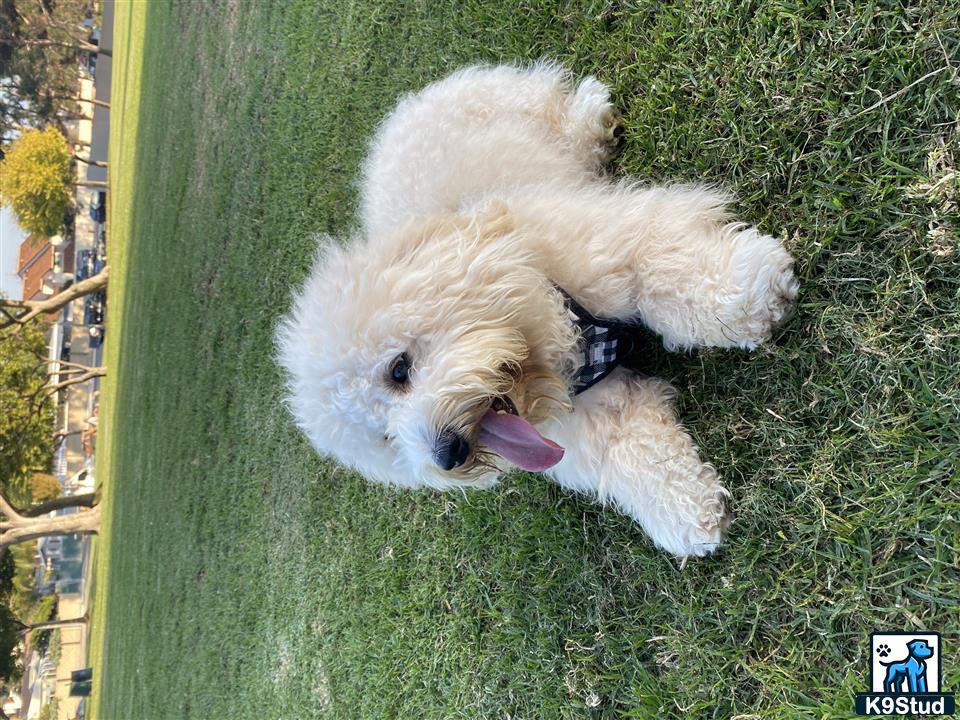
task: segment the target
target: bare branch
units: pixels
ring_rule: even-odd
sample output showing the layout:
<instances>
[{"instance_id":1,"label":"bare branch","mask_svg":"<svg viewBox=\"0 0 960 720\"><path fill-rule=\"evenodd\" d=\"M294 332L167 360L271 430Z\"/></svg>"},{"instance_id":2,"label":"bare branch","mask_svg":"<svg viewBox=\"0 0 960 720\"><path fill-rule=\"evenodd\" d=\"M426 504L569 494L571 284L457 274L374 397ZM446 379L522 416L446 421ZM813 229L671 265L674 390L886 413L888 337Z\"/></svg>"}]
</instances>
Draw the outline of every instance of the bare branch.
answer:
<instances>
[{"instance_id":1,"label":"bare branch","mask_svg":"<svg viewBox=\"0 0 960 720\"><path fill-rule=\"evenodd\" d=\"M45 402L55 393L70 386L80 384L89 380L106 375L106 367L97 367L89 370L83 374L71 377L58 383L45 385L30 399L32 399L39 395L40 399L34 411L39 413ZM80 371L74 370L68 371L74 373Z\"/></svg>"},{"instance_id":2,"label":"bare branch","mask_svg":"<svg viewBox=\"0 0 960 720\"><path fill-rule=\"evenodd\" d=\"M8 519L6 524L14 524L18 521L24 519L10 503L2 492L0 492L0 512Z\"/></svg>"},{"instance_id":3,"label":"bare branch","mask_svg":"<svg viewBox=\"0 0 960 720\"><path fill-rule=\"evenodd\" d=\"M16 318L5 308L7 307L0 306L0 312L7 318L0 326L0 328L7 327L12 324L16 324Z\"/></svg>"},{"instance_id":4,"label":"bare branch","mask_svg":"<svg viewBox=\"0 0 960 720\"><path fill-rule=\"evenodd\" d=\"M39 517L53 511L69 507L78 507L93 508L97 501L95 492L63 496L23 509L20 514L25 518Z\"/></svg>"},{"instance_id":5,"label":"bare branch","mask_svg":"<svg viewBox=\"0 0 960 720\"><path fill-rule=\"evenodd\" d=\"M78 155L73 155L73 158L78 161L89 166L105 168L109 165L103 161L96 161L88 160L83 158Z\"/></svg>"},{"instance_id":6,"label":"bare branch","mask_svg":"<svg viewBox=\"0 0 960 720\"><path fill-rule=\"evenodd\" d=\"M86 613L80 617L58 620L53 620L32 624L28 624L16 619L16 622L21 626L18 632L22 634L29 632L55 628L73 624L86 624L89 620L88 614Z\"/></svg>"},{"instance_id":7,"label":"bare branch","mask_svg":"<svg viewBox=\"0 0 960 720\"><path fill-rule=\"evenodd\" d=\"M0 329L15 324L14 332L18 331L20 327L39 315L52 313L61 309L73 300L90 293L106 285L108 277L108 266L105 266L98 274L73 285L61 292L43 301L30 301L12 306L12 301L0 300L0 306L28 307L28 311L20 315L15 316L13 323L7 321L0 325Z\"/></svg>"},{"instance_id":8,"label":"bare branch","mask_svg":"<svg viewBox=\"0 0 960 720\"><path fill-rule=\"evenodd\" d=\"M48 47L56 47L96 53L109 57L113 56L111 50L101 50L98 46L82 40L76 40L71 42L48 39L33 39L19 38L8 35L0 38L4 42L23 47L43 48Z\"/></svg>"},{"instance_id":9,"label":"bare branch","mask_svg":"<svg viewBox=\"0 0 960 720\"><path fill-rule=\"evenodd\" d=\"M95 367L64 360L57 361L57 363L62 367L67 366L67 372L85 372L104 368ZM60 370L61 374L63 374L64 370Z\"/></svg>"},{"instance_id":10,"label":"bare branch","mask_svg":"<svg viewBox=\"0 0 960 720\"><path fill-rule=\"evenodd\" d=\"M56 517L22 518L16 522L10 523L10 527L0 534L0 549L10 545L47 536L68 535L79 533L94 534L99 531L101 516L101 505L96 505L90 510Z\"/></svg>"}]
</instances>

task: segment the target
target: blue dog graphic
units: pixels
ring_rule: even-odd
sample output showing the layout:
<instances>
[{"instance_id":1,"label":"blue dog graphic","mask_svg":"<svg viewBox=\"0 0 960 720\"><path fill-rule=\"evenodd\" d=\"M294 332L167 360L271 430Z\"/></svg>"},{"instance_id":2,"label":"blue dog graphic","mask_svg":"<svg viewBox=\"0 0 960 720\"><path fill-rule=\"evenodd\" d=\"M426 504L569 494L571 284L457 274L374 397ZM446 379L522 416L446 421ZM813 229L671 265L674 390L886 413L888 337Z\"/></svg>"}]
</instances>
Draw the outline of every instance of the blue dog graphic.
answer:
<instances>
[{"instance_id":1,"label":"blue dog graphic","mask_svg":"<svg viewBox=\"0 0 960 720\"><path fill-rule=\"evenodd\" d=\"M903 681L907 680L908 692L915 693L922 693L927 692L926 672L927 668L925 660L933 656L935 650L929 646L926 640L915 639L907 643L908 655L904 660L888 663L881 660L881 664L887 667L886 677L884 681L884 692L891 693L901 693Z\"/></svg>"}]
</instances>

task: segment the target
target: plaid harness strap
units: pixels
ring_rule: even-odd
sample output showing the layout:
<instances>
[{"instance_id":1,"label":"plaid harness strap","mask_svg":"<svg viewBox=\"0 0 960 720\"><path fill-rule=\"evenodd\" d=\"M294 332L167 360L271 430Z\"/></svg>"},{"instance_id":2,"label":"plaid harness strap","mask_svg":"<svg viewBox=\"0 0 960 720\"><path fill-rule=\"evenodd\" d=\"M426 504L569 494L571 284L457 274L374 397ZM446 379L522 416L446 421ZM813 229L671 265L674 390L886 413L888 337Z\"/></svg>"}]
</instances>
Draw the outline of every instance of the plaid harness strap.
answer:
<instances>
[{"instance_id":1,"label":"plaid harness strap","mask_svg":"<svg viewBox=\"0 0 960 720\"><path fill-rule=\"evenodd\" d=\"M634 339L643 326L613 319L597 318L587 311L565 291L557 287L563 297L572 322L578 327L583 356L582 365L574 377L573 388L574 395L584 392L608 375L622 363L635 349Z\"/></svg>"}]
</instances>

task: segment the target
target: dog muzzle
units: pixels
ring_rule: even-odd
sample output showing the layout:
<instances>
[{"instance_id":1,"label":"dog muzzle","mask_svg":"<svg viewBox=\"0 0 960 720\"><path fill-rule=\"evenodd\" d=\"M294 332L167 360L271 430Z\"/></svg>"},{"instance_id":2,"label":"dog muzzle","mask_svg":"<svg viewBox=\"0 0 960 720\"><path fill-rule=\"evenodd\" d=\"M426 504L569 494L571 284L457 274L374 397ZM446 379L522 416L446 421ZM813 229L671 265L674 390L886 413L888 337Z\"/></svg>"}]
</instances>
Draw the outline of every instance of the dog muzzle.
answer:
<instances>
[{"instance_id":1,"label":"dog muzzle","mask_svg":"<svg viewBox=\"0 0 960 720\"><path fill-rule=\"evenodd\" d=\"M573 379L573 395L584 392L610 374L635 350L642 326L610 319L596 317L587 311L559 286L558 291L562 294L571 321L578 329L582 358L582 362ZM508 398L498 398L480 421L479 441L516 466L529 471L543 471L555 465L563 458L564 448L540 434L536 428L518 414L514 405Z\"/></svg>"}]
</instances>

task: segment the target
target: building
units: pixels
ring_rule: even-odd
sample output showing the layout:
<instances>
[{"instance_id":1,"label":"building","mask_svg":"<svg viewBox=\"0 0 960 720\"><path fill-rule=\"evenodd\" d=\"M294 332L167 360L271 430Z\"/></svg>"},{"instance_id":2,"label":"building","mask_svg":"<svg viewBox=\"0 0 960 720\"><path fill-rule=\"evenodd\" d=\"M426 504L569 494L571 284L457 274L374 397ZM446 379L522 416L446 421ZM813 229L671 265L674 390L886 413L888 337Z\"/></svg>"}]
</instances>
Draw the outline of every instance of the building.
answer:
<instances>
[{"instance_id":1,"label":"building","mask_svg":"<svg viewBox=\"0 0 960 720\"><path fill-rule=\"evenodd\" d=\"M60 237L49 239L36 235L30 235L21 243L18 262L17 272L23 282L23 300L44 300L58 292L64 281L66 272L72 272L72 243L64 244Z\"/></svg>"}]
</instances>

